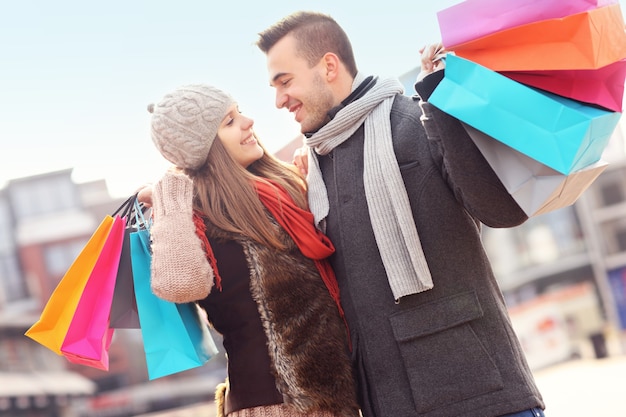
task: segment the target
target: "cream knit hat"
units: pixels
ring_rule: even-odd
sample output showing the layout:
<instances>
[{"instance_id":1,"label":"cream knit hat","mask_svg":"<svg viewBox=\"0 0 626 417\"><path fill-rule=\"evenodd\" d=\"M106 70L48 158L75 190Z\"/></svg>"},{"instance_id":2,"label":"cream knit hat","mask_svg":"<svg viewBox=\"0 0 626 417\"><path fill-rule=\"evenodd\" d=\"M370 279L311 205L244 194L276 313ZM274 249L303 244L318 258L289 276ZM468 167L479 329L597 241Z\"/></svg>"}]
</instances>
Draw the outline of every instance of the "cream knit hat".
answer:
<instances>
[{"instance_id":1,"label":"cream knit hat","mask_svg":"<svg viewBox=\"0 0 626 417\"><path fill-rule=\"evenodd\" d=\"M149 105L148 110L152 115L151 126L152 140L164 158L181 168L198 169L204 165L220 124L234 100L229 94L212 86L203 84L195 84L182 86L169 93L158 103Z\"/></svg>"}]
</instances>

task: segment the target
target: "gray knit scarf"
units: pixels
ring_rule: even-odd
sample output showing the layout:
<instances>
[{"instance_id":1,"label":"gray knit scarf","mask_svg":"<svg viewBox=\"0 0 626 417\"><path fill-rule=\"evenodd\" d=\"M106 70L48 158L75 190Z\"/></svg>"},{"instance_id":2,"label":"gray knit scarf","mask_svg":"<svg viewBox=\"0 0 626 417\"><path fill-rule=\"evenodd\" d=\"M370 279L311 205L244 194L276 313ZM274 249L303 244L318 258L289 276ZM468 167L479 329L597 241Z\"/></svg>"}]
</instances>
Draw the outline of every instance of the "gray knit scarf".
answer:
<instances>
[{"instance_id":1,"label":"gray knit scarf","mask_svg":"<svg viewBox=\"0 0 626 417\"><path fill-rule=\"evenodd\" d=\"M395 79L380 80L362 97L340 110L332 120L304 141L309 148L308 192L310 208L314 215L316 224L320 229L325 230L325 219L329 212L328 197L316 154L326 155L346 140L364 123L364 185L370 218L378 248L386 271L392 292L396 301L404 296L425 291L433 287L432 278L422 248L412 214L408 198L393 148L390 119L390 112L395 95L404 93L402 85ZM353 83L353 90L363 81L364 76L359 73Z\"/></svg>"}]
</instances>

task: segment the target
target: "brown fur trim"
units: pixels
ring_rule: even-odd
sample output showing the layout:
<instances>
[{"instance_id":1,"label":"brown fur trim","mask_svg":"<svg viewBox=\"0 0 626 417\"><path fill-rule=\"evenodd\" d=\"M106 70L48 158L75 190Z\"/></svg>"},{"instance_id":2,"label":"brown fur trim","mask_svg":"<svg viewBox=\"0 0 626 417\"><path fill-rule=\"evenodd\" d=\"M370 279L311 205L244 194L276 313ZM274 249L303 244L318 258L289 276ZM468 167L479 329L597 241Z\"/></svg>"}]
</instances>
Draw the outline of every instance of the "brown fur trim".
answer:
<instances>
[{"instance_id":1,"label":"brown fur trim","mask_svg":"<svg viewBox=\"0 0 626 417\"><path fill-rule=\"evenodd\" d=\"M356 389L349 357L345 324L340 316L336 305L320 276L313 261L303 256L290 238L285 235L285 242L290 250L279 251L249 242L243 244L251 272L251 289L253 297L257 303L268 341L269 352L273 365L278 389L283 395L285 403L302 413L329 411L338 416L354 416L358 407L356 399Z\"/></svg>"},{"instance_id":2,"label":"brown fur trim","mask_svg":"<svg viewBox=\"0 0 626 417\"><path fill-rule=\"evenodd\" d=\"M225 398L226 392L228 388L228 380L224 381L226 382L221 383L216 386L215 397L216 413L216 417L225 417Z\"/></svg>"}]
</instances>

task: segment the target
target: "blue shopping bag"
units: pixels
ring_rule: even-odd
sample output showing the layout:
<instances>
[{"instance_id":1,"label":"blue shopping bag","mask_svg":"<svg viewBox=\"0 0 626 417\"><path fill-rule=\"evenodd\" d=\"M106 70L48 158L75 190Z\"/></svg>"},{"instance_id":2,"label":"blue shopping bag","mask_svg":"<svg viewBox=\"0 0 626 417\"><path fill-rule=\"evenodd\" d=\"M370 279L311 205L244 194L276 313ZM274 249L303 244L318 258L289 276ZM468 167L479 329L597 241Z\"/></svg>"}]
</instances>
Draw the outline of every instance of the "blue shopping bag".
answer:
<instances>
[{"instance_id":1,"label":"blue shopping bag","mask_svg":"<svg viewBox=\"0 0 626 417\"><path fill-rule=\"evenodd\" d=\"M429 98L429 102L449 114L471 126L551 168L563 174L568 174L598 162L621 116L620 112L613 112L532 88L512 80L496 72L468 60L449 54L446 60L445 76Z\"/></svg>"},{"instance_id":2,"label":"blue shopping bag","mask_svg":"<svg viewBox=\"0 0 626 417\"><path fill-rule=\"evenodd\" d=\"M160 299L152 293L150 285L150 267L151 259L149 230L142 229L130 234L132 269L137 307L147 366L148 374L150 380L201 366L218 353L216 346L209 332L208 323L202 318L199 310L195 303L177 304Z\"/></svg>"}]
</instances>

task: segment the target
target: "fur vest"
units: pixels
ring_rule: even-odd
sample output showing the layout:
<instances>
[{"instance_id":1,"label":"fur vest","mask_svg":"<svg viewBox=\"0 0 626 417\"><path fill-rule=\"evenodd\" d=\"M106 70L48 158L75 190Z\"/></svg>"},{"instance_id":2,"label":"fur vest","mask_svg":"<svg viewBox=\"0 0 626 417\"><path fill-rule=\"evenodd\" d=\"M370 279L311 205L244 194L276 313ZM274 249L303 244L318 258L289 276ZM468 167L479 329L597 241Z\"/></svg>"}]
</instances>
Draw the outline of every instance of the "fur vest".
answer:
<instances>
[{"instance_id":1,"label":"fur vest","mask_svg":"<svg viewBox=\"0 0 626 417\"><path fill-rule=\"evenodd\" d=\"M250 290L258 308L266 336L277 389L283 396L284 402L299 412L329 411L338 416L352 417L358 415L355 383L349 357L346 324L339 314L338 309L321 278L313 261L303 256L291 238L279 227L281 238L288 249L280 251L208 226L207 234L214 238L235 240L242 245L250 273Z\"/></svg>"}]
</instances>

